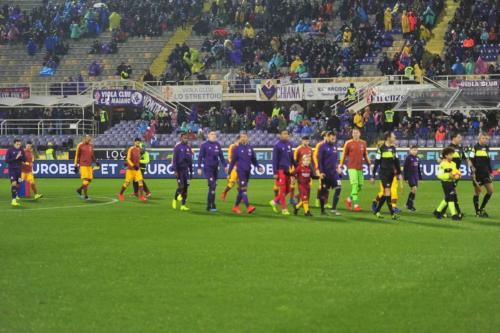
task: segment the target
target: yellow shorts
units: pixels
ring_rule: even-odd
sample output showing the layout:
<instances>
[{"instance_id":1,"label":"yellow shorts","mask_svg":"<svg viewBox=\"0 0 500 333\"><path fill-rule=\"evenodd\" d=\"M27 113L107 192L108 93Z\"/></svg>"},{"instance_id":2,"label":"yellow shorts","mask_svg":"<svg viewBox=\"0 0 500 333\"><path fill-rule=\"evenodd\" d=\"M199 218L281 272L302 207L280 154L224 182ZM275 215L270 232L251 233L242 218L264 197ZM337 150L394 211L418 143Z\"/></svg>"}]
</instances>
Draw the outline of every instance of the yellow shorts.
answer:
<instances>
[{"instance_id":1,"label":"yellow shorts","mask_svg":"<svg viewBox=\"0 0 500 333\"><path fill-rule=\"evenodd\" d=\"M143 180L143 178L141 170L127 170L126 173L125 178L125 182L129 183L133 181L135 182L139 182Z\"/></svg>"},{"instance_id":2,"label":"yellow shorts","mask_svg":"<svg viewBox=\"0 0 500 333\"><path fill-rule=\"evenodd\" d=\"M34 176L32 172L28 173L22 172L21 177L21 178L23 181L27 181L34 184L35 180Z\"/></svg>"},{"instance_id":3,"label":"yellow shorts","mask_svg":"<svg viewBox=\"0 0 500 333\"><path fill-rule=\"evenodd\" d=\"M80 166L80 173L81 179L89 179L89 180L93 179L93 168L90 166Z\"/></svg>"},{"instance_id":4,"label":"yellow shorts","mask_svg":"<svg viewBox=\"0 0 500 333\"><path fill-rule=\"evenodd\" d=\"M229 178L229 182L234 183L236 183L238 179L238 176L236 168L233 168L233 169L230 174Z\"/></svg>"},{"instance_id":5,"label":"yellow shorts","mask_svg":"<svg viewBox=\"0 0 500 333\"><path fill-rule=\"evenodd\" d=\"M392 183L391 188L391 199L396 200L398 200L398 180L396 176L395 176ZM380 183L380 190L378 194L379 197L382 197L384 194L384 189L382 185L382 183Z\"/></svg>"}]
</instances>

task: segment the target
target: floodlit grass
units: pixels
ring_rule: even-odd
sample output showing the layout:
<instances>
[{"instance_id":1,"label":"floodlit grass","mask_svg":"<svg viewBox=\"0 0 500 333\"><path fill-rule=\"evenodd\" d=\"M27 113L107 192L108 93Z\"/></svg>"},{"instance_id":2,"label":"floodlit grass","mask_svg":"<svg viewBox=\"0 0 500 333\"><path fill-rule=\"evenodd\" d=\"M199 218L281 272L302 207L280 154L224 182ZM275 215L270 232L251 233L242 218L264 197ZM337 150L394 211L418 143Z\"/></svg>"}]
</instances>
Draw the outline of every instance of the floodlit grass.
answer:
<instances>
[{"instance_id":1,"label":"floodlit grass","mask_svg":"<svg viewBox=\"0 0 500 333\"><path fill-rule=\"evenodd\" d=\"M249 190L250 201L258 207L254 215L233 216L229 211L237 191L230 192L227 203L218 203L219 213L212 214L205 211L206 181L193 181L188 202L191 212L174 211L170 206L175 184L173 180L149 180L154 197L145 205L127 195L126 202L116 202L115 198L123 180L95 180L90 189L92 202L83 202L75 195L78 179L38 180L38 186L45 197L38 202L23 200L20 209L10 208L9 183L4 178L0 184L0 332L326 332L341 331L364 332L500 332L500 209L497 197L493 197L488 208L490 219L473 218L470 181L461 181L458 194L466 217L462 222L434 219L431 213L443 196L439 182L422 182L417 195L417 213L402 212L400 222L391 221L387 213L384 220L375 219L369 210L369 204L379 187L366 184L362 194L364 213L345 212L343 200L350 189L346 182L340 202L342 217L319 217L318 210L313 208L314 218L275 215L267 204L273 193L271 180L251 180ZM219 193L225 183L223 179L219 184Z\"/></svg>"}]
</instances>

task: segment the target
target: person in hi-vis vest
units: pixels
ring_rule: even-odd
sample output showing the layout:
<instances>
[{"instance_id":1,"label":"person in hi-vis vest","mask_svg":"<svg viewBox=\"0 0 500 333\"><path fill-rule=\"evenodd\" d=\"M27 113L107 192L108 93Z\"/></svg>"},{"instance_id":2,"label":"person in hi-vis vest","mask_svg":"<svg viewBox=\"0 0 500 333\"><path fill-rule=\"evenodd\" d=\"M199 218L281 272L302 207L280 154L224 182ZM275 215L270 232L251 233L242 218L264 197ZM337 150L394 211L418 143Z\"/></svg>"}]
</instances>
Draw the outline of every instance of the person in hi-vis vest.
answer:
<instances>
[{"instance_id":1,"label":"person in hi-vis vest","mask_svg":"<svg viewBox=\"0 0 500 333\"><path fill-rule=\"evenodd\" d=\"M354 86L354 83L350 83L350 85L347 89L347 93L346 96L349 102L353 102L356 100L357 90Z\"/></svg>"},{"instance_id":2,"label":"person in hi-vis vest","mask_svg":"<svg viewBox=\"0 0 500 333\"><path fill-rule=\"evenodd\" d=\"M394 111L392 108L384 111L384 130L387 131L392 131L394 128Z\"/></svg>"},{"instance_id":3,"label":"person in hi-vis vest","mask_svg":"<svg viewBox=\"0 0 500 333\"><path fill-rule=\"evenodd\" d=\"M47 144L47 148L45 152L45 153L46 160L55 160L56 158L55 154L55 150L54 150L52 142L48 142Z\"/></svg>"},{"instance_id":4,"label":"person in hi-vis vest","mask_svg":"<svg viewBox=\"0 0 500 333\"><path fill-rule=\"evenodd\" d=\"M107 110L101 109L99 111L99 124L100 132L102 133L107 129L108 125L108 115L106 111Z\"/></svg>"}]
</instances>

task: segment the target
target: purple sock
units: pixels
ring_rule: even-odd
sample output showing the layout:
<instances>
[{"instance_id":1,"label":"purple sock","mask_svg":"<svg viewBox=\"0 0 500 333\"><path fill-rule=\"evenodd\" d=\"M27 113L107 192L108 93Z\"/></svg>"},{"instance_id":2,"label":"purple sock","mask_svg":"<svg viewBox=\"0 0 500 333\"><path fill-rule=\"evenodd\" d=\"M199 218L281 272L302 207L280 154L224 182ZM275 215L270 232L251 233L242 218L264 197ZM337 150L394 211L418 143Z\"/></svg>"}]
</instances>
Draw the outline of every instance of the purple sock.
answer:
<instances>
[{"instance_id":1,"label":"purple sock","mask_svg":"<svg viewBox=\"0 0 500 333\"><path fill-rule=\"evenodd\" d=\"M238 194L236 198L236 205L239 205L240 204L242 199L241 193L242 192L238 191Z\"/></svg>"},{"instance_id":2,"label":"purple sock","mask_svg":"<svg viewBox=\"0 0 500 333\"><path fill-rule=\"evenodd\" d=\"M241 195L244 203L247 208L249 206L249 202L248 197L246 191L242 191L242 194Z\"/></svg>"}]
</instances>

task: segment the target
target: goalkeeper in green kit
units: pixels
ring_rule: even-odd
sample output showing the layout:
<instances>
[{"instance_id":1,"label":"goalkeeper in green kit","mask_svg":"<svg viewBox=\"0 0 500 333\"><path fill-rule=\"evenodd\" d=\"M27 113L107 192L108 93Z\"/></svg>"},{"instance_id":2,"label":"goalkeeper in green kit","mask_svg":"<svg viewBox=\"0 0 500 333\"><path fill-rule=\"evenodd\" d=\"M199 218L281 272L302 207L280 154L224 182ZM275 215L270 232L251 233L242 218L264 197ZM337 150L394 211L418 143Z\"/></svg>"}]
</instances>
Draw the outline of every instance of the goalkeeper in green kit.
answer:
<instances>
[{"instance_id":1,"label":"goalkeeper in green kit","mask_svg":"<svg viewBox=\"0 0 500 333\"><path fill-rule=\"evenodd\" d=\"M360 139L361 133L357 127L352 130L352 139L345 142L339 167L342 168L346 159L347 159L347 166L350 184L351 184L351 194L345 200L348 210L353 210L360 213L362 210L359 201L359 195L364 183L363 166L363 158L365 161L370 171L370 164L371 166L367 151L367 145L364 140Z\"/></svg>"}]
</instances>

